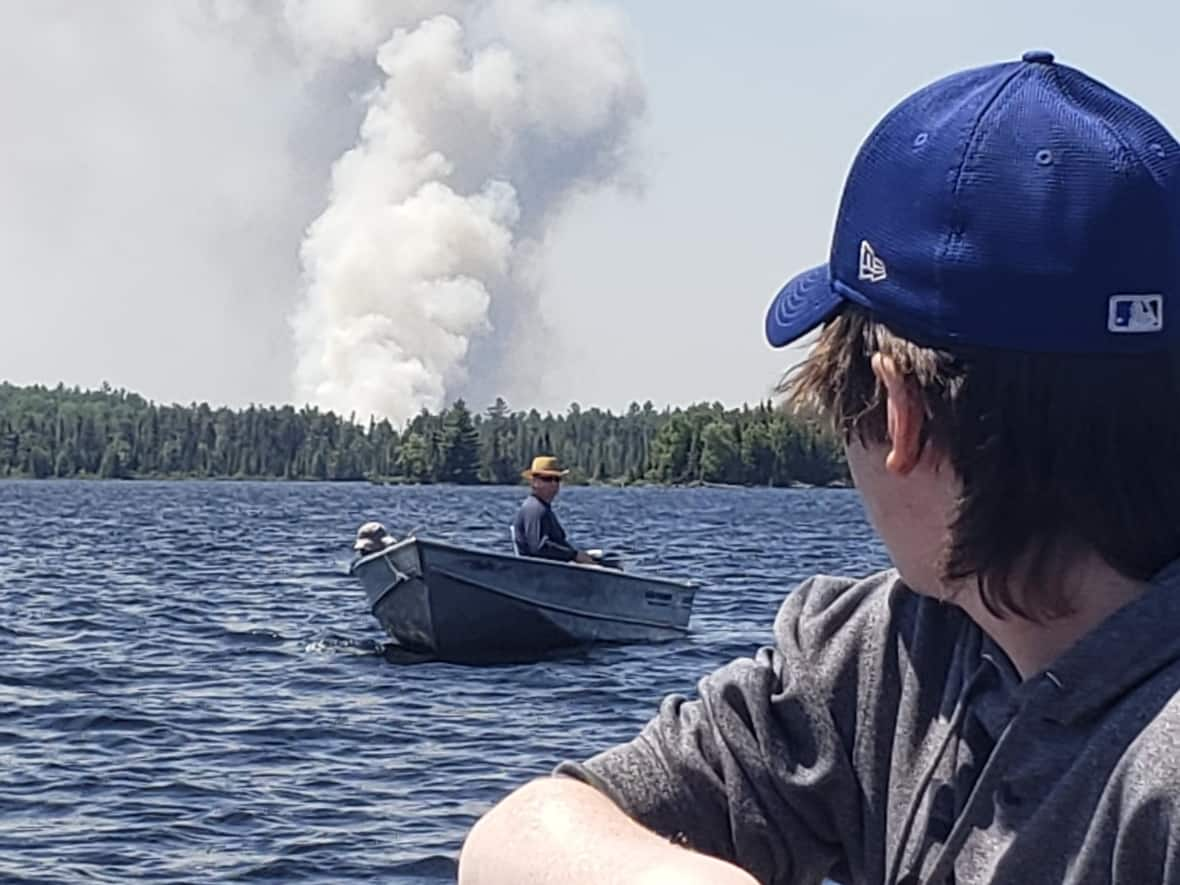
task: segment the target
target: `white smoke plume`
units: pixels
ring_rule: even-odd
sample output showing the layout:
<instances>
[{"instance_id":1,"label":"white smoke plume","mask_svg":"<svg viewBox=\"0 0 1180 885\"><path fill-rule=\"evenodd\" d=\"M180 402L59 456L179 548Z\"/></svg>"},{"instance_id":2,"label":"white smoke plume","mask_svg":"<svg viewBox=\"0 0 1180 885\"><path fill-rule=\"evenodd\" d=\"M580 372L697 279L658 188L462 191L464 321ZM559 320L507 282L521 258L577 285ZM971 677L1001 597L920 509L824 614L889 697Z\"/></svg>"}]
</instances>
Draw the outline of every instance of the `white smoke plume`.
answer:
<instances>
[{"instance_id":1,"label":"white smoke plume","mask_svg":"<svg viewBox=\"0 0 1180 885\"><path fill-rule=\"evenodd\" d=\"M371 415L403 421L424 407L436 410L457 393L510 394L522 376L543 375L545 321L540 296L547 232L573 194L625 180L630 172L632 136L644 110L644 93L620 14L608 7L580 0L491 0L487 2L378 4L359 0L287 0L282 14L300 52L317 62L356 58L374 50L384 82L369 94L358 142L334 164L327 208L310 226L301 248L305 288L293 319L296 350L296 398L365 420Z\"/></svg>"}]
</instances>

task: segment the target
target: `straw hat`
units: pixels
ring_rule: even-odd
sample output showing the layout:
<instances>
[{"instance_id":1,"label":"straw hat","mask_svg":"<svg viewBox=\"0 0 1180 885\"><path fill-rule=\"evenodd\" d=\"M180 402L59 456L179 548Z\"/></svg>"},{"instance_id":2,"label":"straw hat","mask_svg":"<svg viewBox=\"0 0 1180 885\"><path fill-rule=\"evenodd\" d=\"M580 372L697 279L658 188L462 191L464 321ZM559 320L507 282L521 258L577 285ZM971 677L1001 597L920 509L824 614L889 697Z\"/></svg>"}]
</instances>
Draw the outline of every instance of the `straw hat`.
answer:
<instances>
[{"instance_id":1,"label":"straw hat","mask_svg":"<svg viewBox=\"0 0 1180 885\"><path fill-rule=\"evenodd\" d=\"M558 478L566 476L570 471L560 467L558 459L552 456L538 456L533 459L531 467L521 472L524 478L541 477L554 477Z\"/></svg>"}]
</instances>

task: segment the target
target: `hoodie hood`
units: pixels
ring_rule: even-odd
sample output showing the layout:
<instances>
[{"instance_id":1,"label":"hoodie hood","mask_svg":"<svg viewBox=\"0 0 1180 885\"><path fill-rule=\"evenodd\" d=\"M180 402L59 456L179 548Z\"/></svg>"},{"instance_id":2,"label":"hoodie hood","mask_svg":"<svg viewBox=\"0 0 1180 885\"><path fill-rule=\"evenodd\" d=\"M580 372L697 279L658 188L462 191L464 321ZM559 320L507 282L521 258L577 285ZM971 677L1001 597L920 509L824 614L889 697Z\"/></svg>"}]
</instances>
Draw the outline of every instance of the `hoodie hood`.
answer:
<instances>
[{"instance_id":1,"label":"hoodie hood","mask_svg":"<svg viewBox=\"0 0 1180 885\"><path fill-rule=\"evenodd\" d=\"M1156 574L1145 594L1114 613L1067 651L1052 665L1040 674L1027 680L1017 691L1018 700L1037 703L1043 715L1066 726L1091 717L1111 706L1157 672L1180 658L1180 563L1178 559Z\"/></svg>"}]
</instances>

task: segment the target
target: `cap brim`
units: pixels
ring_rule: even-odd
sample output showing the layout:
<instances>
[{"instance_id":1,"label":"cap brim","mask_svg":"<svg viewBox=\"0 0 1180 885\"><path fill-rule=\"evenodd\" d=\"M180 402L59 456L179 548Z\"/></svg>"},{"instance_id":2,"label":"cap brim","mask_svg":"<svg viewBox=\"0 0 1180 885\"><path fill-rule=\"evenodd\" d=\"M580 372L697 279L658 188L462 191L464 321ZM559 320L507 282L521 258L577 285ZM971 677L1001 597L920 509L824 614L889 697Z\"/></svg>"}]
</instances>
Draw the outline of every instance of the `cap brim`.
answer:
<instances>
[{"instance_id":1,"label":"cap brim","mask_svg":"<svg viewBox=\"0 0 1180 885\"><path fill-rule=\"evenodd\" d=\"M765 325L766 337L773 347L782 347L802 337L832 316L843 303L843 298L833 289L829 266L825 264L807 271L790 280L776 295L767 313Z\"/></svg>"}]
</instances>

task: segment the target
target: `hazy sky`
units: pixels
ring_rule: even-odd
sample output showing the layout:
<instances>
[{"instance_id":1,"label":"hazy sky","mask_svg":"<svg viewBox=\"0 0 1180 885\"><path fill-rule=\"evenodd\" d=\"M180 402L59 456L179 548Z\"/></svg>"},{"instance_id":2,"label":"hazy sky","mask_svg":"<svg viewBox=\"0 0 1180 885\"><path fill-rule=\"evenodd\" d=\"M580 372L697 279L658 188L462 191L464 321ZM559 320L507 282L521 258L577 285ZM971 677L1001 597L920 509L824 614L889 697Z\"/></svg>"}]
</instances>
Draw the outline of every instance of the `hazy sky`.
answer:
<instances>
[{"instance_id":1,"label":"hazy sky","mask_svg":"<svg viewBox=\"0 0 1180 885\"><path fill-rule=\"evenodd\" d=\"M375 53L397 25L449 6L459 15L472 4L423 0L319 0L79 2L1 0L0 105L5 110L0 166L0 378L20 383L114 384L162 401L289 402L296 392L293 320L305 291L300 251L306 231L330 203L333 163L355 144L373 92L384 80ZM761 339L762 312L785 278L825 258L842 179L861 140L890 105L931 79L962 67L1016 58L1028 48L1045 48L1145 104L1175 132L1180 131L1179 5L1155 0L964 3L945 0L732 4L622 0L608 5L621 12L645 101L622 186L594 189L564 204L539 239L530 285L537 302L512 321L550 338L495 357L518 362L503 378L511 405L561 409L571 401L620 409L630 401L757 400L795 355L772 351ZM452 388L485 396L480 374ZM485 360L497 350L476 336Z\"/></svg>"}]
</instances>

